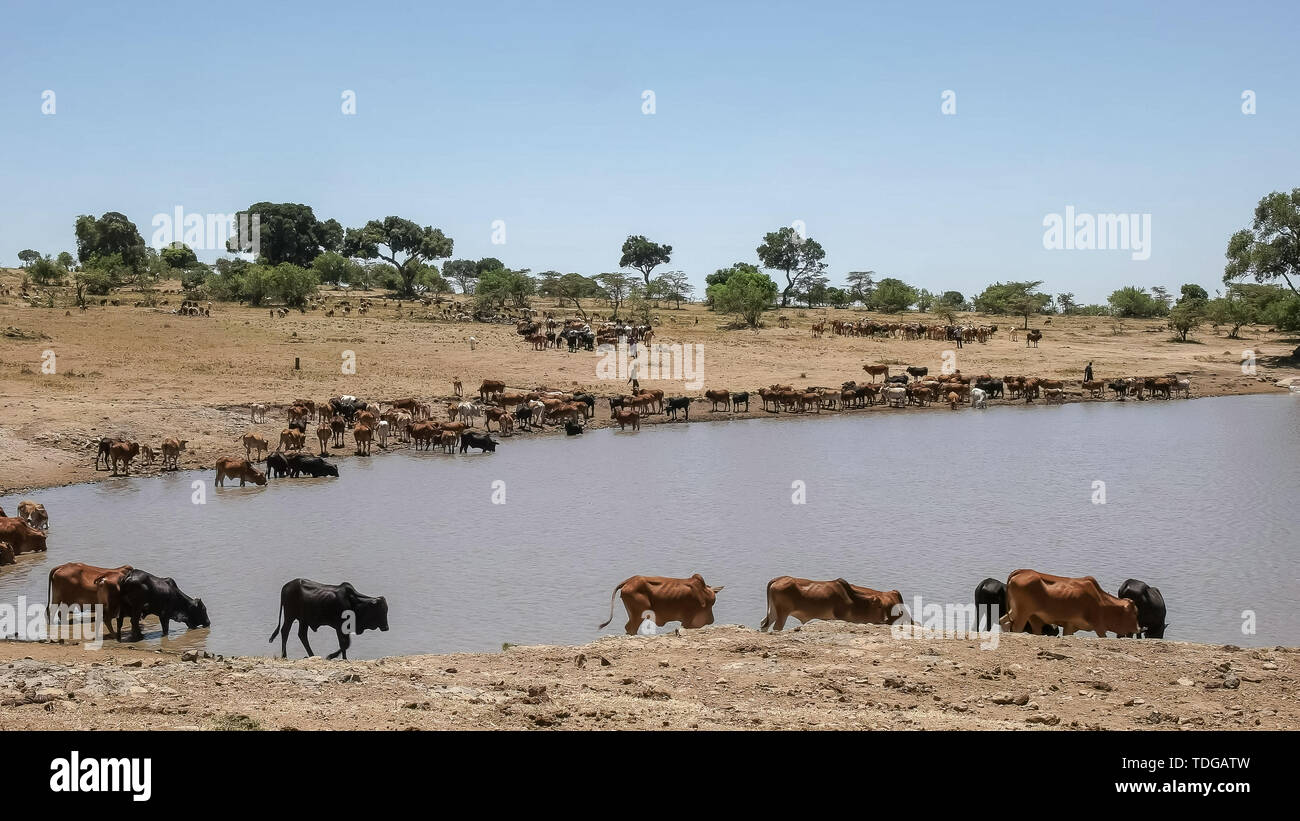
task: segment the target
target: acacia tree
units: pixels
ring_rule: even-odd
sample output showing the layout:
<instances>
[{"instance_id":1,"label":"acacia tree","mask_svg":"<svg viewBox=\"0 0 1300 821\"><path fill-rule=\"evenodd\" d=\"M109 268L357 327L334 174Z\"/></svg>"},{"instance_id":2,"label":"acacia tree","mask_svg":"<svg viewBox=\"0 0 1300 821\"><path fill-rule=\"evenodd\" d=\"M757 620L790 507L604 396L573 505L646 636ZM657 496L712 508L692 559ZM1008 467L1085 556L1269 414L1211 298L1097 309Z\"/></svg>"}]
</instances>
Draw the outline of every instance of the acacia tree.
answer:
<instances>
[{"instance_id":1,"label":"acacia tree","mask_svg":"<svg viewBox=\"0 0 1300 821\"><path fill-rule=\"evenodd\" d=\"M641 235L630 235L623 244L619 267L634 269L641 272L646 288L650 285L651 271L660 264L668 264L671 260L672 246L654 243Z\"/></svg>"},{"instance_id":2,"label":"acacia tree","mask_svg":"<svg viewBox=\"0 0 1300 821\"><path fill-rule=\"evenodd\" d=\"M575 310L580 314L584 321L588 319L581 300L594 297L603 293L593 278L576 273L557 275L557 272L547 272L543 295L555 297L560 304L572 303Z\"/></svg>"},{"instance_id":3,"label":"acacia tree","mask_svg":"<svg viewBox=\"0 0 1300 821\"><path fill-rule=\"evenodd\" d=\"M632 286L637 284L633 278L626 274L616 273L603 273L596 276L594 282L600 295L608 301L613 311L611 319L617 319L619 309L630 293Z\"/></svg>"},{"instance_id":4,"label":"acacia tree","mask_svg":"<svg viewBox=\"0 0 1300 821\"><path fill-rule=\"evenodd\" d=\"M346 255L363 259L382 259L394 266L400 278L400 294L405 297L415 296L416 277L421 273L423 265L432 260L450 257L453 251L453 240L437 229L428 226L422 227L409 220L390 215L382 220L372 220L361 228L347 230L343 243L343 250Z\"/></svg>"},{"instance_id":5,"label":"acacia tree","mask_svg":"<svg viewBox=\"0 0 1300 821\"><path fill-rule=\"evenodd\" d=\"M1300 295L1291 277L1300 275L1300 188L1293 188L1290 193L1272 192L1261 199L1255 210L1252 228L1237 231L1230 239L1226 255L1229 261L1225 268L1224 283L1251 275L1260 283L1281 278L1294 293Z\"/></svg>"},{"instance_id":6,"label":"acacia tree","mask_svg":"<svg viewBox=\"0 0 1300 821\"><path fill-rule=\"evenodd\" d=\"M664 299L674 301L676 309L680 309L682 301L689 300L694 291L694 286L690 284L685 274L679 271L672 271L659 276L654 281L657 295Z\"/></svg>"},{"instance_id":7,"label":"acacia tree","mask_svg":"<svg viewBox=\"0 0 1300 821\"><path fill-rule=\"evenodd\" d=\"M803 237L792 227L784 227L776 231L766 234L762 243L756 250L763 267L784 271L787 284L781 295L781 307L787 306L791 296L799 290L798 286L808 277L822 274L826 267L822 261L826 255L822 246L813 239Z\"/></svg>"}]
</instances>

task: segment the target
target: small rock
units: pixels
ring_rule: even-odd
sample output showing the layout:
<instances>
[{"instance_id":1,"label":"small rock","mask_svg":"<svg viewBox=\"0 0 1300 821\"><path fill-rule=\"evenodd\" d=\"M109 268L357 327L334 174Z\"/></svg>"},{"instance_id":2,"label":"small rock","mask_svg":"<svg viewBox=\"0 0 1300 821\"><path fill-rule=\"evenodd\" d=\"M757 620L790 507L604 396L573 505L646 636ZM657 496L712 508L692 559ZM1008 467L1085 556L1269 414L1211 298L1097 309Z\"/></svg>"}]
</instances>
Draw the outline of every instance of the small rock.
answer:
<instances>
[{"instance_id":1,"label":"small rock","mask_svg":"<svg viewBox=\"0 0 1300 821\"><path fill-rule=\"evenodd\" d=\"M1190 679L1186 678L1179 678L1176 683L1181 686L1194 686L1194 681Z\"/></svg>"},{"instance_id":2,"label":"small rock","mask_svg":"<svg viewBox=\"0 0 1300 821\"><path fill-rule=\"evenodd\" d=\"M1237 689L1240 685L1241 681L1237 676L1230 674L1226 676L1225 675L1222 686L1227 689Z\"/></svg>"},{"instance_id":3,"label":"small rock","mask_svg":"<svg viewBox=\"0 0 1300 821\"><path fill-rule=\"evenodd\" d=\"M188 662L196 662L199 658L199 651L194 649L187 649L181 655L181 660Z\"/></svg>"}]
</instances>

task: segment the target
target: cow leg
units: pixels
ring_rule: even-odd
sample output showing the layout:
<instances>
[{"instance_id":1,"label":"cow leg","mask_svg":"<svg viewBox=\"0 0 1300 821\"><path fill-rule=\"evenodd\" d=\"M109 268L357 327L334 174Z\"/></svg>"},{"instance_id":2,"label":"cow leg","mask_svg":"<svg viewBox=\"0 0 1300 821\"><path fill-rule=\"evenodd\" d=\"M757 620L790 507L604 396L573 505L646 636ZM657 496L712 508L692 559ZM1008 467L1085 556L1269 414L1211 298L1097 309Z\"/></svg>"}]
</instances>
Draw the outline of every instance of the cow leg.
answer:
<instances>
[{"instance_id":1,"label":"cow leg","mask_svg":"<svg viewBox=\"0 0 1300 821\"><path fill-rule=\"evenodd\" d=\"M314 656L314 653L310 647L308 639L308 626L305 621L299 621L300 627L298 633L300 639L307 653L308 657Z\"/></svg>"},{"instance_id":2,"label":"cow leg","mask_svg":"<svg viewBox=\"0 0 1300 821\"><path fill-rule=\"evenodd\" d=\"M342 659L347 660L346 652L350 644L350 637L341 628L335 628L339 643L339 650L332 653L326 658L332 659L341 655Z\"/></svg>"},{"instance_id":3,"label":"cow leg","mask_svg":"<svg viewBox=\"0 0 1300 821\"><path fill-rule=\"evenodd\" d=\"M168 636L169 632L169 619L165 616L160 616L161 630L164 637Z\"/></svg>"},{"instance_id":4,"label":"cow leg","mask_svg":"<svg viewBox=\"0 0 1300 821\"><path fill-rule=\"evenodd\" d=\"M782 612L778 609L777 616L773 624L773 632L778 632L782 631L790 614Z\"/></svg>"},{"instance_id":5,"label":"cow leg","mask_svg":"<svg viewBox=\"0 0 1300 821\"><path fill-rule=\"evenodd\" d=\"M287 658L287 645L289 630L295 618L289 618L287 617L281 628L280 634L282 641L282 658Z\"/></svg>"},{"instance_id":6,"label":"cow leg","mask_svg":"<svg viewBox=\"0 0 1300 821\"><path fill-rule=\"evenodd\" d=\"M130 636L130 641L142 641L143 635L140 623L143 614L133 612L130 616L132 626ZM120 640L120 626L119 628L119 642Z\"/></svg>"}]
</instances>

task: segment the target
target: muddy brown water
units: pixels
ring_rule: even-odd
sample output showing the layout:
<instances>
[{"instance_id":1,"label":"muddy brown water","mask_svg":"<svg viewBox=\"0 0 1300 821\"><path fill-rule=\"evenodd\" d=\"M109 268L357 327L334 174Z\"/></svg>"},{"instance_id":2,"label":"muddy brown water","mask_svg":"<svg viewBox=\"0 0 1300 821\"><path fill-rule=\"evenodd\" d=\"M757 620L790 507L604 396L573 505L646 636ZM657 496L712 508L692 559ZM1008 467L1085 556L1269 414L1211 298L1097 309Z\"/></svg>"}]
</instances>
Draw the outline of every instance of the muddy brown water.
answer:
<instances>
[{"instance_id":1,"label":"muddy brown water","mask_svg":"<svg viewBox=\"0 0 1300 821\"><path fill-rule=\"evenodd\" d=\"M226 654L270 654L281 584L298 576L334 583L349 579L364 593L389 597L391 631L357 636L352 656L495 650L504 643L573 644L620 631L627 617L617 601L612 625L600 632L615 584L636 573L683 576L699 571L711 585L725 585L715 609L717 622L757 626L765 613L764 584L778 574L845 579L872 587L901 590L907 603L966 603L980 580L1024 567L1065 575L1093 575L1112 593L1130 576L1160 587L1169 606L1167 639L1243 645L1297 644L1300 630L1300 397L1249 396L1175 401L996 407L985 411L894 413L656 426L637 433L600 430L579 437L507 438L496 454L455 456L404 451L342 460L340 479L271 480L266 487L212 487L213 472L181 472L160 478L121 478L24 494L44 502L52 520L48 554L21 555L16 566L0 568L0 604L45 600L47 571L64 561L133 566L174 578L187 593L204 598L213 623L210 629L174 632L168 646L195 646ZM313 633L313 649L322 654L337 648L332 630ZM160 642L158 623L150 619L144 645ZM206 504L192 503L196 479L205 483ZM1105 482L1105 504L1094 504L1096 481ZM796 482L803 482L805 504L795 504ZM12 512L20 497L4 497L0 504ZM294 636L290 655L304 654Z\"/></svg>"}]
</instances>

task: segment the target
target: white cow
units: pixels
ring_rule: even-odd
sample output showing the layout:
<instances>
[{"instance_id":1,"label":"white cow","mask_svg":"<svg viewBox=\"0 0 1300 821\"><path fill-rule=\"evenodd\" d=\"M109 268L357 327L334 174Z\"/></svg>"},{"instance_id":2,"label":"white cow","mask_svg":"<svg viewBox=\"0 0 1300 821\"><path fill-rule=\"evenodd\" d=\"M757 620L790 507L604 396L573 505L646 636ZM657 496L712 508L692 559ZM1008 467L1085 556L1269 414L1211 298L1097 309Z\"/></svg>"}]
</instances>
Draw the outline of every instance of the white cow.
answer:
<instances>
[{"instance_id":1,"label":"white cow","mask_svg":"<svg viewBox=\"0 0 1300 821\"><path fill-rule=\"evenodd\" d=\"M251 409L252 423L265 422L265 418L267 407L263 404L252 404Z\"/></svg>"},{"instance_id":2,"label":"white cow","mask_svg":"<svg viewBox=\"0 0 1300 821\"><path fill-rule=\"evenodd\" d=\"M380 421L377 426L377 438L381 448L386 448L390 428L389 421Z\"/></svg>"},{"instance_id":3,"label":"white cow","mask_svg":"<svg viewBox=\"0 0 1300 821\"><path fill-rule=\"evenodd\" d=\"M1181 378L1176 380L1173 390L1175 396L1180 393L1184 394L1184 398L1190 398L1190 378Z\"/></svg>"},{"instance_id":4,"label":"white cow","mask_svg":"<svg viewBox=\"0 0 1300 821\"><path fill-rule=\"evenodd\" d=\"M528 404L531 414L530 426L541 426L544 421L546 410L545 404L539 400L530 400Z\"/></svg>"},{"instance_id":5,"label":"white cow","mask_svg":"<svg viewBox=\"0 0 1300 821\"><path fill-rule=\"evenodd\" d=\"M476 420L482 416L482 409L477 405L471 402L462 402L457 405L457 414L460 421L472 426Z\"/></svg>"},{"instance_id":6,"label":"white cow","mask_svg":"<svg viewBox=\"0 0 1300 821\"><path fill-rule=\"evenodd\" d=\"M978 388L972 388L970 394L972 407L981 409L986 407L987 394L985 390Z\"/></svg>"},{"instance_id":7,"label":"white cow","mask_svg":"<svg viewBox=\"0 0 1300 821\"><path fill-rule=\"evenodd\" d=\"M907 398L907 392L905 388L899 387L893 387L885 390L884 392L886 399L891 407L902 408L906 406Z\"/></svg>"}]
</instances>

